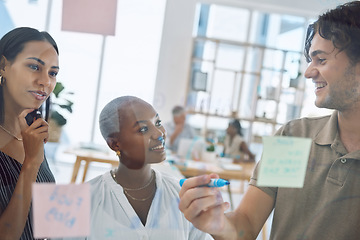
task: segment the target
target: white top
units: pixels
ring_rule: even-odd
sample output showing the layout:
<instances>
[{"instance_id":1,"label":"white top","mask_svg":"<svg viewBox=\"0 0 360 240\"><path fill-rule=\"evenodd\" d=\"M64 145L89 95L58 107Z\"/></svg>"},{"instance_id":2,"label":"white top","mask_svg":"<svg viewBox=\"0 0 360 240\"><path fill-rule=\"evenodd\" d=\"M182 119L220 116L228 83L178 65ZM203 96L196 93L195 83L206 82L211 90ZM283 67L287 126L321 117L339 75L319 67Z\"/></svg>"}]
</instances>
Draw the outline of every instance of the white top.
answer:
<instances>
[{"instance_id":1,"label":"white top","mask_svg":"<svg viewBox=\"0 0 360 240\"><path fill-rule=\"evenodd\" d=\"M240 158L243 153L244 152L240 151L240 146L243 141L244 141L242 137L238 134L234 136L230 145L230 136L228 135L226 135L224 140L225 156L236 158Z\"/></svg>"},{"instance_id":2,"label":"white top","mask_svg":"<svg viewBox=\"0 0 360 240\"><path fill-rule=\"evenodd\" d=\"M123 188L114 181L109 172L95 178L89 181L91 185L91 236L87 238L75 238L78 239L89 239L93 240L106 239L123 239L136 240L140 239L155 240L190 240L213 239L210 235L204 233L194 227L184 216L178 207L179 199L178 191L180 190L179 181L167 175L162 175L159 171L155 170L156 176L156 181L157 189L147 217L146 226L142 224L139 218L127 199L123 192Z\"/></svg>"}]
</instances>

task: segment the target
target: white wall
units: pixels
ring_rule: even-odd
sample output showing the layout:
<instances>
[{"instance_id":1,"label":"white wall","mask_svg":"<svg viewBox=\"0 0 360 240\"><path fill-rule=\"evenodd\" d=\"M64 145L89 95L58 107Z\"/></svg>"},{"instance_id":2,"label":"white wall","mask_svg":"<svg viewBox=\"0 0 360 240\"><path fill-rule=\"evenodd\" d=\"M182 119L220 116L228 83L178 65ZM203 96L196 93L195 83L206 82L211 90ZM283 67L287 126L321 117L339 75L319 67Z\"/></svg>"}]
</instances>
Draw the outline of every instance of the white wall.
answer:
<instances>
[{"instance_id":1,"label":"white wall","mask_svg":"<svg viewBox=\"0 0 360 240\"><path fill-rule=\"evenodd\" d=\"M171 120L171 110L173 106L178 104L185 105L187 84L190 68L190 62L192 47L192 32L194 21L196 4L199 2L224 4L232 6L247 7L247 8L270 12L293 14L303 16L310 18L315 18L327 9L331 8L348 1L332 0L304 0L300 1L286 0L254 0L250 1L246 0L204 0L200 1L196 0L167 0L164 21L162 40L160 49L156 83L156 88L154 92L154 105L163 120L167 121Z\"/></svg>"}]
</instances>

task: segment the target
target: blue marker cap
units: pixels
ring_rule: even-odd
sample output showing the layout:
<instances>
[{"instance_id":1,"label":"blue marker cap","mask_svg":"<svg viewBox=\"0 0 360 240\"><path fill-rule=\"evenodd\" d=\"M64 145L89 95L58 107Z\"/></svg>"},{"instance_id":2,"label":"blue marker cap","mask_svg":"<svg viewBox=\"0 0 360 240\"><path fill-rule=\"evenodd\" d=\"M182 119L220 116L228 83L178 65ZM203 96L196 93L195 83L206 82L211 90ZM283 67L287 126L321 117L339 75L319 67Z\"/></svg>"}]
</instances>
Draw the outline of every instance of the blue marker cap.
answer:
<instances>
[{"instance_id":1,"label":"blue marker cap","mask_svg":"<svg viewBox=\"0 0 360 240\"><path fill-rule=\"evenodd\" d=\"M181 188L186 179L180 179L180 183L179 181Z\"/></svg>"},{"instance_id":2,"label":"blue marker cap","mask_svg":"<svg viewBox=\"0 0 360 240\"><path fill-rule=\"evenodd\" d=\"M206 185L203 186L212 187L222 187L230 184L230 182L226 180L222 179L211 179L210 183ZM181 179L180 182L179 181L181 188L186 179Z\"/></svg>"},{"instance_id":3,"label":"blue marker cap","mask_svg":"<svg viewBox=\"0 0 360 240\"><path fill-rule=\"evenodd\" d=\"M211 179L211 181L208 185L207 183L207 186L212 187L222 187L230 184L230 182L226 180L222 179Z\"/></svg>"}]
</instances>

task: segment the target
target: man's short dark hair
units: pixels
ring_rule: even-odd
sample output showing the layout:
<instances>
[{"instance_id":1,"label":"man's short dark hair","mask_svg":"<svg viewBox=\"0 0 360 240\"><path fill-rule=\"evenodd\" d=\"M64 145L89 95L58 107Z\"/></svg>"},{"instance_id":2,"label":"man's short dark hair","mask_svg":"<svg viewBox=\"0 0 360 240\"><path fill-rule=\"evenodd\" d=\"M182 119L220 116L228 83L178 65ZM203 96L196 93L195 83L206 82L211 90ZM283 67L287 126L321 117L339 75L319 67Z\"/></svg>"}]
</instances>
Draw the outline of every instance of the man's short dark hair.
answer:
<instances>
[{"instance_id":1,"label":"man's short dark hair","mask_svg":"<svg viewBox=\"0 0 360 240\"><path fill-rule=\"evenodd\" d=\"M319 16L318 20L316 21L308 27L306 36L304 54L308 62L311 62L311 57L309 51L313 37L317 32L323 38L332 41L334 47L341 51L345 51L351 62L354 64L360 62L360 1L353 1L340 5L334 9L330 10Z\"/></svg>"}]
</instances>

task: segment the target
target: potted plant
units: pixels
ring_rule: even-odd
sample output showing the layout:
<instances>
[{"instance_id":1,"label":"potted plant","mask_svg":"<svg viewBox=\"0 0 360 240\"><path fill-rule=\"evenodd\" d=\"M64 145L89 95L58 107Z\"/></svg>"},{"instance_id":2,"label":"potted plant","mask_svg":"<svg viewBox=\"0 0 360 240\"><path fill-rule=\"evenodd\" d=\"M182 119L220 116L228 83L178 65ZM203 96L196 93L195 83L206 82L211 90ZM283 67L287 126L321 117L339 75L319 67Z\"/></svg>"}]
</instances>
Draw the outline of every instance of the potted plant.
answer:
<instances>
[{"instance_id":1,"label":"potted plant","mask_svg":"<svg viewBox=\"0 0 360 240\"><path fill-rule=\"evenodd\" d=\"M68 92L64 90L65 88L61 82L57 82L52 94L51 98L51 102L49 124L50 133L49 134L49 142L58 142L61 136L62 128L67 122L66 113L72 113L73 102L67 98L74 93L72 92Z\"/></svg>"},{"instance_id":2,"label":"potted plant","mask_svg":"<svg viewBox=\"0 0 360 240\"><path fill-rule=\"evenodd\" d=\"M215 144L213 140L214 139L209 139L206 139L206 144L205 151L202 152L202 156L201 157L203 161L210 162L216 162L217 154L215 150Z\"/></svg>"}]
</instances>

